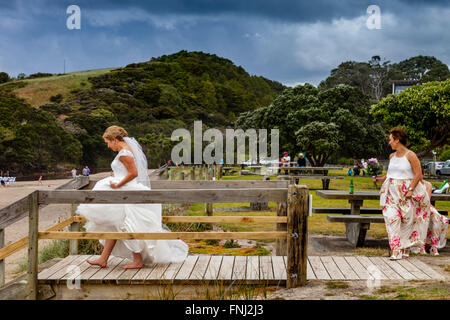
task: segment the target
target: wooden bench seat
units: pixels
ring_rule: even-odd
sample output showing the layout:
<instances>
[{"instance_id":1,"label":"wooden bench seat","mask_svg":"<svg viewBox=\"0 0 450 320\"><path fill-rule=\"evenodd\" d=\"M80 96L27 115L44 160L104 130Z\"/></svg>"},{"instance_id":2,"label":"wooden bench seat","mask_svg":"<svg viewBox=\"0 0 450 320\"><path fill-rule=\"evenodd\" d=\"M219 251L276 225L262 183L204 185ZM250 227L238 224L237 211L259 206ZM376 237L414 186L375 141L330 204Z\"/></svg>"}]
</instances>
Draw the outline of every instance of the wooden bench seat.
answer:
<instances>
[{"instance_id":1,"label":"wooden bench seat","mask_svg":"<svg viewBox=\"0 0 450 320\"><path fill-rule=\"evenodd\" d=\"M364 245L366 234L370 227L370 223L384 223L384 216L373 216L351 215L328 215L326 219L330 222L340 222L345 223L347 240L358 247L360 247ZM355 224L359 226L358 228L354 228Z\"/></svg>"},{"instance_id":2,"label":"wooden bench seat","mask_svg":"<svg viewBox=\"0 0 450 320\"><path fill-rule=\"evenodd\" d=\"M350 215L351 213L351 208L336 208L316 207L311 209L313 213L338 213L346 215ZM360 208L360 213L363 214L382 214L382 212L381 208ZM439 214L447 216L449 211L445 210L438 210Z\"/></svg>"}]
</instances>

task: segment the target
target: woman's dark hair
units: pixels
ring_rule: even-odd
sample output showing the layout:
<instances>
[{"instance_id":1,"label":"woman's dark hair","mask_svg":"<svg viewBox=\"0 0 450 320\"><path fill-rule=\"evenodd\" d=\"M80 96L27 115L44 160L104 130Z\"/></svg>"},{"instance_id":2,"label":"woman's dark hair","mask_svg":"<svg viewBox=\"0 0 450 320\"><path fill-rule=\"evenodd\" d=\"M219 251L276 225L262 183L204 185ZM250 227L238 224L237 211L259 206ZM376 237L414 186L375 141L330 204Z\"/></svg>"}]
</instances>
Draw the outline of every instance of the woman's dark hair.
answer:
<instances>
[{"instance_id":1,"label":"woman's dark hair","mask_svg":"<svg viewBox=\"0 0 450 320\"><path fill-rule=\"evenodd\" d=\"M406 146L408 142L408 137L406 132L404 129L396 127L396 128L391 129L390 134L392 134L392 135L395 140L399 140L399 142Z\"/></svg>"}]
</instances>

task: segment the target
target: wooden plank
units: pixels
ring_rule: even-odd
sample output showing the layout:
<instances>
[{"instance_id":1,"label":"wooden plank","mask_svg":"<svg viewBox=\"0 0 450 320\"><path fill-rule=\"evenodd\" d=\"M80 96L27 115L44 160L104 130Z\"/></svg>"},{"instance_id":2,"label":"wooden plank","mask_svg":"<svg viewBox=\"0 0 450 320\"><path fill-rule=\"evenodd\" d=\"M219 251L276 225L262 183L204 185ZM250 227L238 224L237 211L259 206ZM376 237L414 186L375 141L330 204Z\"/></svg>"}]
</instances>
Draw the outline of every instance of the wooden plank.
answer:
<instances>
[{"instance_id":1,"label":"wooden plank","mask_svg":"<svg viewBox=\"0 0 450 320\"><path fill-rule=\"evenodd\" d=\"M327 215L327 220L330 222L337 222L356 223L384 223L385 221L383 216L372 216L350 215L344 214L342 215Z\"/></svg>"},{"instance_id":2,"label":"wooden plank","mask_svg":"<svg viewBox=\"0 0 450 320\"><path fill-rule=\"evenodd\" d=\"M246 278L248 280L258 280L260 279L259 272L259 261L258 256L247 256Z\"/></svg>"},{"instance_id":3,"label":"wooden plank","mask_svg":"<svg viewBox=\"0 0 450 320\"><path fill-rule=\"evenodd\" d=\"M162 216L162 223L179 223L183 222L210 223L265 223L287 223L287 217L277 216ZM285 228L277 231L284 231L287 229Z\"/></svg>"},{"instance_id":4,"label":"wooden plank","mask_svg":"<svg viewBox=\"0 0 450 320\"><path fill-rule=\"evenodd\" d=\"M38 284L37 280L38 272L38 236L39 214L38 195L38 191L34 191L28 196L29 210L29 230L28 253L28 268L27 277L28 299L36 300L38 295Z\"/></svg>"},{"instance_id":5,"label":"wooden plank","mask_svg":"<svg viewBox=\"0 0 450 320\"><path fill-rule=\"evenodd\" d=\"M175 263L171 263L161 278L161 279L166 280L173 280L177 274L184 263L184 260L183 262Z\"/></svg>"},{"instance_id":6,"label":"wooden plank","mask_svg":"<svg viewBox=\"0 0 450 320\"><path fill-rule=\"evenodd\" d=\"M274 274L274 279L277 280L286 280L286 268L283 256L272 256L272 262Z\"/></svg>"},{"instance_id":7,"label":"wooden plank","mask_svg":"<svg viewBox=\"0 0 450 320\"><path fill-rule=\"evenodd\" d=\"M379 257L370 257L369 259L373 262L376 267L385 275L387 276L389 280L399 280L404 279L388 265ZM374 272L371 272L372 276L374 276Z\"/></svg>"},{"instance_id":8,"label":"wooden plank","mask_svg":"<svg viewBox=\"0 0 450 320\"><path fill-rule=\"evenodd\" d=\"M313 270L315 274L317 279L322 280L330 280L331 278L321 260L319 256L310 256L309 259L309 261Z\"/></svg>"},{"instance_id":9,"label":"wooden plank","mask_svg":"<svg viewBox=\"0 0 450 320\"><path fill-rule=\"evenodd\" d=\"M331 256L322 256L320 258L323 264L331 278L331 279L335 280L345 280L345 277L339 269L337 265L335 263Z\"/></svg>"},{"instance_id":10,"label":"wooden plank","mask_svg":"<svg viewBox=\"0 0 450 320\"><path fill-rule=\"evenodd\" d=\"M382 260L396 272L404 279L409 280L417 279L414 275L407 271L402 265L397 262L399 261L393 261L386 257L381 257Z\"/></svg>"},{"instance_id":11,"label":"wooden plank","mask_svg":"<svg viewBox=\"0 0 450 320\"><path fill-rule=\"evenodd\" d=\"M283 188L263 188L257 189L243 188L241 189L177 189L138 191L82 191L78 190L72 191L67 191L45 190L39 192L39 203L45 204L56 203L106 203L110 204L119 203L201 203L209 202L211 203L246 202L266 202L273 201L278 202L286 200L287 189Z\"/></svg>"},{"instance_id":12,"label":"wooden plank","mask_svg":"<svg viewBox=\"0 0 450 320\"><path fill-rule=\"evenodd\" d=\"M78 257L69 255L62 260L57 263L49 268L42 270L38 275L38 280L44 280L59 270L63 268L69 264Z\"/></svg>"},{"instance_id":13,"label":"wooden plank","mask_svg":"<svg viewBox=\"0 0 450 320\"><path fill-rule=\"evenodd\" d=\"M89 280L92 276L104 268L92 266L90 265L91 266L81 273L80 278L83 281ZM109 256L107 263L107 266L111 263L114 257L113 256ZM96 255L90 258L94 259L100 257L100 255Z\"/></svg>"},{"instance_id":14,"label":"wooden plank","mask_svg":"<svg viewBox=\"0 0 450 320\"><path fill-rule=\"evenodd\" d=\"M307 243L308 237L307 224L309 204L309 194L307 186L295 185L290 185L288 189L288 194L287 201L288 205L287 242L288 253L287 258L287 279L286 288L292 288L305 285L307 280Z\"/></svg>"},{"instance_id":15,"label":"wooden plank","mask_svg":"<svg viewBox=\"0 0 450 320\"><path fill-rule=\"evenodd\" d=\"M108 260L107 267L103 268L92 266L90 267L94 269L99 269L99 271L98 271L89 278L90 281L96 282L100 282L111 272L119 265L124 265L129 261L126 259L122 258L113 256L111 260Z\"/></svg>"},{"instance_id":16,"label":"wooden plank","mask_svg":"<svg viewBox=\"0 0 450 320\"><path fill-rule=\"evenodd\" d=\"M145 268L145 265L143 268L139 269L128 269L124 272L118 277L117 282L119 284L127 284L131 283L132 278L141 270Z\"/></svg>"},{"instance_id":17,"label":"wooden plank","mask_svg":"<svg viewBox=\"0 0 450 320\"><path fill-rule=\"evenodd\" d=\"M4 259L0 257L0 287L4 285L5 283L5 263ZM5 234L4 229L0 229L0 250L3 249L5 242Z\"/></svg>"},{"instance_id":18,"label":"wooden plank","mask_svg":"<svg viewBox=\"0 0 450 320\"><path fill-rule=\"evenodd\" d=\"M83 261L70 271L64 275L59 279L58 278L58 283L63 282L61 281L66 281L70 279L74 279L76 277L80 278L81 273L90 268L91 266L90 264L86 262L86 259ZM95 256L91 256L89 259L94 257ZM78 272L78 276L77 274Z\"/></svg>"},{"instance_id":19,"label":"wooden plank","mask_svg":"<svg viewBox=\"0 0 450 320\"><path fill-rule=\"evenodd\" d=\"M286 222L278 223L277 223L276 227L276 231L281 231L279 232L286 231L287 229L287 202L285 201L283 202L277 202L277 217L286 219ZM287 238L283 239L277 239L276 242L276 255L279 256L283 256L287 255Z\"/></svg>"},{"instance_id":20,"label":"wooden plank","mask_svg":"<svg viewBox=\"0 0 450 320\"><path fill-rule=\"evenodd\" d=\"M125 273L125 269L121 268L124 266L130 263L130 260L128 259L123 259L120 263L113 268L113 270L103 277L102 281L112 281L116 282L117 280L124 271Z\"/></svg>"},{"instance_id":21,"label":"wooden plank","mask_svg":"<svg viewBox=\"0 0 450 320\"><path fill-rule=\"evenodd\" d=\"M398 263L403 266L406 270L412 274L418 279L422 279L427 280L431 279L428 275L423 272L409 261L409 258L408 260L404 259L400 259L402 260L398 260Z\"/></svg>"},{"instance_id":22,"label":"wooden plank","mask_svg":"<svg viewBox=\"0 0 450 320\"><path fill-rule=\"evenodd\" d=\"M221 266L222 260L223 260L223 256L211 256L208 267L205 273L204 279L207 280L216 280L218 277Z\"/></svg>"},{"instance_id":23,"label":"wooden plank","mask_svg":"<svg viewBox=\"0 0 450 320\"><path fill-rule=\"evenodd\" d=\"M307 272L307 279L317 279L315 275L312 267L308 259Z\"/></svg>"},{"instance_id":24,"label":"wooden plank","mask_svg":"<svg viewBox=\"0 0 450 320\"><path fill-rule=\"evenodd\" d=\"M206 255L200 255L195 266L189 277L190 280L202 280L204 276L210 260L212 256Z\"/></svg>"},{"instance_id":25,"label":"wooden plank","mask_svg":"<svg viewBox=\"0 0 450 320\"><path fill-rule=\"evenodd\" d=\"M153 280L155 280L160 281L167 268L169 267L170 263L158 263L160 264L156 264L156 265L148 276L147 275L146 281Z\"/></svg>"},{"instance_id":26,"label":"wooden plank","mask_svg":"<svg viewBox=\"0 0 450 320\"><path fill-rule=\"evenodd\" d=\"M137 271L139 272L135 273L131 279L131 283L143 283L148 276L153 270L156 266L156 264L151 264L147 265L144 265L144 267Z\"/></svg>"},{"instance_id":27,"label":"wooden plank","mask_svg":"<svg viewBox=\"0 0 450 320\"><path fill-rule=\"evenodd\" d=\"M235 256L235 259L233 269L232 279L235 280L245 280L246 278L246 273L247 261L246 256Z\"/></svg>"},{"instance_id":28,"label":"wooden plank","mask_svg":"<svg viewBox=\"0 0 450 320\"><path fill-rule=\"evenodd\" d=\"M203 180L177 181L159 180L151 181L151 186L152 190L167 189L213 189L254 188L288 188L288 181L272 180L268 181L258 180L219 180L213 181Z\"/></svg>"},{"instance_id":29,"label":"wooden plank","mask_svg":"<svg viewBox=\"0 0 450 320\"><path fill-rule=\"evenodd\" d=\"M350 256L346 256L348 257L344 257L346 261L351 267L353 271L357 274L360 279L367 279L369 278L369 274L364 266L360 263L356 257Z\"/></svg>"},{"instance_id":30,"label":"wooden plank","mask_svg":"<svg viewBox=\"0 0 450 320\"><path fill-rule=\"evenodd\" d=\"M68 267L69 265L73 266L77 266L84 262L85 260L90 258L92 256L90 255L78 255L80 256L75 256L75 260L74 258L70 263L66 264L57 271L46 278L48 280L54 280L52 281L58 280L62 277L68 273Z\"/></svg>"},{"instance_id":31,"label":"wooden plank","mask_svg":"<svg viewBox=\"0 0 450 320\"><path fill-rule=\"evenodd\" d=\"M360 279L356 273L354 272L352 268L343 257L337 256L333 256L332 258L341 272L347 280L358 280Z\"/></svg>"},{"instance_id":32,"label":"wooden plank","mask_svg":"<svg viewBox=\"0 0 450 320\"><path fill-rule=\"evenodd\" d=\"M174 280L184 280L188 279L191 273L194 268L199 256L195 255L196 256L187 256L182 267L181 267L179 271L175 277Z\"/></svg>"},{"instance_id":33,"label":"wooden plank","mask_svg":"<svg viewBox=\"0 0 450 320\"><path fill-rule=\"evenodd\" d=\"M374 268L378 268L375 270L380 271L379 277L380 275L381 280L387 280L390 278L384 273L383 273L381 269L373 262L367 257L363 256L358 256L356 257L362 266L365 268L368 273L368 278L371 277Z\"/></svg>"},{"instance_id":34,"label":"wooden plank","mask_svg":"<svg viewBox=\"0 0 450 320\"><path fill-rule=\"evenodd\" d=\"M446 279L444 275L441 274L435 270L430 266L426 264L417 258L413 257L415 258L409 258L408 260L414 265L421 270L421 271L429 276L433 279L444 280Z\"/></svg>"},{"instance_id":35,"label":"wooden plank","mask_svg":"<svg viewBox=\"0 0 450 320\"><path fill-rule=\"evenodd\" d=\"M43 232L39 232L39 239L131 239L129 240L135 239L139 240L148 239L181 239L185 240L192 239L270 239L286 239L286 232L276 232L278 231L270 232L165 232L143 233L110 232L71 232L49 231L45 231Z\"/></svg>"},{"instance_id":36,"label":"wooden plank","mask_svg":"<svg viewBox=\"0 0 450 320\"><path fill-rule=\"evenodd\" d=\"M272 257L270 256L260 256L259 259L259 264L260 268L259 272L261 281L262 280L273 280L274 278L274 273L272 265Z\"/></svg>"},{"instance_id":37,"label":"wooden plank","mask_svg":"<svg viewBox=\"0 0 450 320\"><path fill-rule=\"evenodd\" d=\"M232 279L233 269L235 258L234 256L224 256L222 260L222 262L217 279L220 280L230 280Z\"/></svg>"}]
</instances>

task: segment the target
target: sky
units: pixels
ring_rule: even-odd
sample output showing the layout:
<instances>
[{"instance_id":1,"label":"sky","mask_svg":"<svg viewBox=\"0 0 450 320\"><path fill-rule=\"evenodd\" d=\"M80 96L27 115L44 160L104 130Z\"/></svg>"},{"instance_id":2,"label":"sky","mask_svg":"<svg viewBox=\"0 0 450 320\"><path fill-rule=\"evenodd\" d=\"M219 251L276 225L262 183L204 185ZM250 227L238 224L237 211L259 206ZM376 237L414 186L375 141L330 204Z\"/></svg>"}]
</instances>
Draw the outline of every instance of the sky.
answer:
<instances>
[{"instance_id":1,"label":"sky","mask_svg":"<svg viewBox=\"0 0 450 320\"><path fill-rule=\"evenodd\" d=\"M181 50L206 52L229 59L252 75L263 76L290 86L306 83L317 85L329 75L330 71L345 61L368 61L374 54L392 62L398 62L413 56L424 55L433 56L450 66L450 1L398 0L371 1L338 0L169 0L115 1L41 0L26 1L0 0L0 70L14 77L23 72L27 75L38 72L59 73L66 72L125 66L131 63L147 61L154 57L177 52ZM72 5L78 6L80 14L67 8Z\"/></svg>"}]
</instances>

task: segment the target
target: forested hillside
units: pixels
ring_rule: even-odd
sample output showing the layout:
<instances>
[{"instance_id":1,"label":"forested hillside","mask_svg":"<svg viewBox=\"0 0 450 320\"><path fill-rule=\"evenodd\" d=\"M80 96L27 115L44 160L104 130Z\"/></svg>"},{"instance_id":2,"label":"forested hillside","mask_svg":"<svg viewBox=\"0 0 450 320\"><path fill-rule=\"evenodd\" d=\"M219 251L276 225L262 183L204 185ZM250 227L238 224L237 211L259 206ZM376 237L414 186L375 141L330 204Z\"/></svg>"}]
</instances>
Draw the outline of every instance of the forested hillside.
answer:
<instances>
[{"instance_id":1,"label":"forested hillside","mask_svg":"<svg viewBox=\"0 0 450 320\"><path fill-rule=\"evenodd\" d=\"M177 128L192 128L194 120L202 120L205 126L218 128L231 127L240 113L269 105L285 88L282 84L257 76L251 76L241 67L234 65L232 61L211 54L181 51L171 55L165 55L146 62L134 63L122 68L108 69L94 76L86 77L83 73L26 79L5 83L0 86L0 169L10 170L13 174L55 169L59 166L88 165L95 168L109 166L113 153L107 149L101 136L105 128L114 124L123 126L142 143L153 168L169 159L171 147L170 134Z\"/></svg>"}]
</instances>

